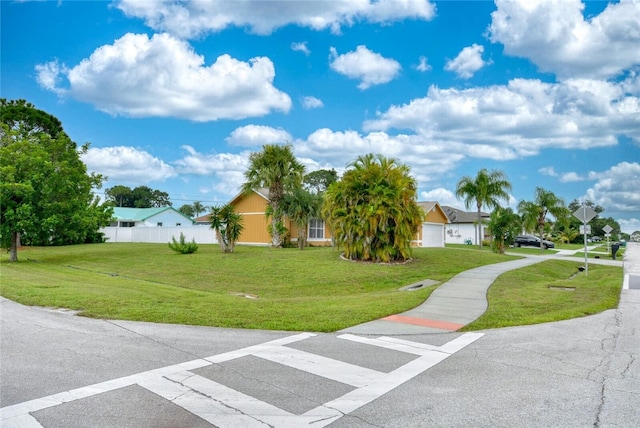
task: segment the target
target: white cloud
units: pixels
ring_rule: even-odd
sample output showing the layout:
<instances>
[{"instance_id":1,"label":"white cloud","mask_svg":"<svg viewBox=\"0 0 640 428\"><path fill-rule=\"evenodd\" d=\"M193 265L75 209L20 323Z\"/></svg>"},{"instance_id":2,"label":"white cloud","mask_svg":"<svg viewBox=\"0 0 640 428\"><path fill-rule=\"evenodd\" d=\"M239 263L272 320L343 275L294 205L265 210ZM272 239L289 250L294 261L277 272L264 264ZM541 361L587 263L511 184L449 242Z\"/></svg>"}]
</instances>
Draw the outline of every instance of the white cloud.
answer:
<instances>
[{"instance_id":1,"label":"white cloud","mask_svg":"<svg viewBox=\"0 0 640 428\"><path fill-rule=\"evenodd\" d=\"M631 234L635 232L640 231L640 219L635 218L632 218L628 219L619 219L617 220L621 228L621 231L627 233L627 234Z\"/></svg>"},{"instance_id":2,"label":"white cloud","mask_svg":"<svg viewBox=\"0 0 640 428\"><path fill-rule=\"evenodd\" d=\"M363 135L354 130L342 131L333 131L326 128L317 130L308 136L306 140L296 140L294 144L296 156L300 158L308 158L327 165L331 165L338 170L345 167L359 156L369 153L379 153L387 157L399 158L411 168L411 173L421 185L431 182L449 171L453 170L465 156L463 152L464 147L453 146L436 141L426 141L418 136L400 135L391 136L384 132L373 132ZM437 170L437 174L432 173Z\"/></svg>"},{"instance_id":3,"label":"white cloud","mask_svg":"<svg viewBox=\"0 0 640 428\"><path fill-rule=\"evenodd\" d=\"M288 1L278 2L276 6L273 1L244 1L210 0L206 1L162 0L153 1L143 0L119 0L116 4L126 15L143 19L146 25L158 31L165 31L184 38L195 38L211 32L218 32L230 26L245 27L254 33L266 35L281 27L292 24L317 30L329 29L335 33L339 33L342 26L350 26L357 21L380 23L387 23L404 19L431 20L435 14L435 6L426 0L377 0Z\"/></svg>"},{"instance_id":4,"label":"white cloud","mask_svg":"<svg viewBox=\"0 0 640 428\"><path fill-rule=\"evenodd\" d=\"M380 54L373 52L368 49L364 45L360 45L353 51L340 55L334 47L330 49L332 60L330 66L333 70L350 78L362 80L357 88L364 90L372 86L387 83L393 79L399 74L401 67L399 63L392 59L385 58Z\"/></svg>"},{"instance_id":5,"label":"white cloud","mask_svg":"<svg viewBox=\"0 0 640 428\"><path fill-rule=\"evenodd\" d=\"M422 55L419 59L419 63L416 67L417 70L423 72L425 72L431 70L432 68L428 63L427 58L423 56Z\"/></svg>"},{"instance_id":6,"label":"white cloud","mask_svg":"<svg viewBox=\"0 0 640 428\"><path fill-rule=\"evenodd\" d=\"M423 201L436 201L442 206L450 206L458 209L465 210L464 203L457 199L454 193L447 189L439 187L428 191L424 191L420 193L419 199Z\"/></svg>"},{"instance_id":7,"label":"white cloud","mask_svg":"<svg viewBox=\"0 0 640 428\"><path fill-rule=\"evenodd\" d=\"M585 178L574 172L568 172L570 173L565 173L561 175L559 181L563 183L576 182L584 181L586 179Z\"/></svg>"},{"instance_id":8,"label":"white cloud","mask_svg":"<svg viewBox=\"0 0 640 428\"><path fill-rule=\"evenodd\" d=\"M445 70L455 72L460 78L468 79L472 77L474 73L489 63L482 60L482 54L484 50L483 46L476 44L472 44L474 45L463 48L456 58L447 62L445 66Z\"/></svg>"},{"instance_id":9,"label":"white cloud","mask_svg":"<svg viewBox=\"0 0 640 428\"><path fill-rule=\"evenodd\" d=\"M550 167L544 167L539 169L538 172L542 174L543 175L551 176L552 177L557 177L558 175L553 166L548 166Z\"/></svg>"},{"instance_id":10,"label":"white cloud","mask_svg":"<svg viewBox=\"0 0 640 428\"><path fill-rule=\"evenodd\" d=\"M97 108L110 114L137 117L174 117L196 121L207 121L262 116L277 110L288 112L291 106L290 97L273 86L275 72L273 64L269 58L259 56L245 63L223 54L212 64L206 67L203 56L196 54L190 45L167 34L156 34L150 40L147 35L128 33L110 45L104 45L95 50L92 55L70 69L53 63L36 66L38 82L46 89L92 104ZM65 89L58 84L63 76L67 78L69 87Z\"/></svg>"},{"instance_id":11,"label":"white cloud","mask_svg":"<svg viewBox=\"0 0 640 428\"><path fill-rule=\"evenodd\" d=\"M37 73L36 78L37 83L42 87L59 95L64 95L64 90L58 88L62 80L62 76L68 74L68 69L57 60L54 60L47 63L36 65L35 69Z\"/></svg>"},{"instance_id":12,"label":"white cloud","mask_svg":"<svg viewBox=\"0 0 640 428\"><path fill-rule=\"evenodd\" d=\"M96 148L90 148L85 154L81 155L81 159L87 166L88 171L92 171L108 177L109 182L116 183L146 184L150 182L162 181L178 175L174 168L158 158L143 150L127 146L112 146L114 147Z\"/></svg>"},{"instance_id":13,"label":"white cloud","mask_svg":"<svg viewBox=\"0 0 640 428\"><path fill-rule=\"evenodd\" d=\"M266 144L278 144L290 142L292 141L292 136L282 128L275 128L267 126L257 125L249 125L237 128L224 140L228 143L235 146L252 147L260 147Z\"/></svg>"},{"instance_id":14,"label":"white cloud","mask_svg":"<svg viewBox=\"0 0 640 428\"><path fill-rule=\"evenodd\" d=\"M508 55L530 58L541 70L555 73L562 78L572 77L609 78L640 64L640 3L636 0L622 0L618 3L611 3L598 15L585 20L583 14L584 4L578 0L546 1L522 1L496 0L497 10L492 13L492 22L488 28L491 41L504 44L504 52Z\"/></svg>"},{"instance_id":15,"label":"white cloud","mask_svg":"<svg viewBox=\"0 0 640 428\"><path fill-rule=\"evenodd\" d=\"M303 42L292 42L290 46L293 51L303 52L306 56L309 56L311 52L310 51L307 46L307 42L305 41Z\"/></svg>"},{"instance_id":16,"label":"white cloud","mask_svg":"<svg viewBox=\"0 0 640 428\"><path fill-rule=\"evenodd\" d=\"M319 99L315 97L311 96L306 96L302 98L302 102L303 108L307 110L316 108L320 108L324 106L323 102Z\"/></svg>"},{"instance_id":17,"label":"white cloud","mask_svg":"<svg viewBox=\"0 0 640 428\"><path fill-rule=\"evenodd\" d=\"M640 212L640 169L640 163L636 162L622 162L603 172L591 174L590 175L597 178L597 182L592 188L588 189L585 198L605 208L607 212L620 213Z\"/></svg>"},{"instance_id":18,"label":"white cloud","mask_svg":"<svg viewBox=\"0 0 640 428\"><path fill-rule=\"evenodd\" d=\"M476 157L505 160L535 155L545 148L584 149L617 145L617 136L624 135L640 141L640 130L637 120L640 115L640 97L622 91L621 84L583 80L574 80L558 83L545 83L538 80L514 79L505 86L500 85L462 89L442 89L432 86L425 97L415 99L401 106L392 106L372 120L366 121L363 125L364 131L410 130L423 140L441 142L449 146L454 152Z\"/></svg>"},{"instance_id":19,"label":"white cloud","mask_svg":"<svg viewBox=\"0 0 640 428\"><path fill-rule=\"evenodd\" d=\"M190 146L185 145L180 147L187 152L185 156L174 162L176 169L180 174L187 175L193 174L194 175L211 176L212 183L215 183L208 191L212 190L228 196L233 196L238 193L244 181L244 173L248 166L248 159L251 152L245 151L237 154L227 153L217 153L208 154L199 152Z\"/></svg>"}]
</instances>

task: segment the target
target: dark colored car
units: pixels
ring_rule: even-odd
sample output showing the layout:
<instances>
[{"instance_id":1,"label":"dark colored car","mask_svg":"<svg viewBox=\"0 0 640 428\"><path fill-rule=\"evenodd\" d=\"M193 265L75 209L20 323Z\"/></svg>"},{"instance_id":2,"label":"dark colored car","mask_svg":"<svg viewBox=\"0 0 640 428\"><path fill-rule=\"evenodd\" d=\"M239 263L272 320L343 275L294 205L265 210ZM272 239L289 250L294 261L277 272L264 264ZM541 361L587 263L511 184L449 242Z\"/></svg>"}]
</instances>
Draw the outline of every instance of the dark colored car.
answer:
<instances>
[{"instance_id":1,"label":"dark colored car","mask_svg":"<svg viewBox=\"0 0 640 428\"><path fill-rule=\"evenodd\" d=\"M540 239L537 237L529 235L525 235L523 236L517 236L514 243L515 247L527 246L540 247ZM551 241L543 240L542 243L542 247L545 249L550 248L554 248L555 244Z\"/></svg>"}]
</instances>

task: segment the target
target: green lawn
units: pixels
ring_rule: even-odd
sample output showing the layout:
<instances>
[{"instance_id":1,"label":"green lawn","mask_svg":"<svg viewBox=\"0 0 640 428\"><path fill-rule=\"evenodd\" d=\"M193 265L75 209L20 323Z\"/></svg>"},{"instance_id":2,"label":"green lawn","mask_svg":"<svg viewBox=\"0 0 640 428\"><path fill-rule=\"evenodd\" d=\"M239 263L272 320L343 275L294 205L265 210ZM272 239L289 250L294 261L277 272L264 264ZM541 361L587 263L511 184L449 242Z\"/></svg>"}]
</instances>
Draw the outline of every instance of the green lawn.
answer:
<instances>
[{"instance_id":1,"label":"green lawn","mask_svg":"<svg viewBox=\"0 0 640 428\"><path fill-rule=\"evenodd\" d=\"M458 273L478 266L517 259L468 246L433 249L415 248L413 261L403 265L384 265L357 263L341 260L337 251L329 248L285 249L239 246L234 254L225 254L215 245L200 245L198 252L188 255L175 254L164 244L97 244L65 247L29 248L19 251L20 263L9 264L5 254L0 259L1 274L0 295L24 304L73 309L88 317L240 328L330 332L411 309L426 300L435 287L412 291L397 291L401 287L426 279L445 282ZM479 319L464 329L473 330L554 321L592 314L617 306L622 280L622 268L590 264L588 278L582 273L570 279L582 263L556 260L548 260L530 267L505 273L499 277L489 290L489 310Z\"/></svg>"},{"instance_id":2,"label":"green lawn","mask_svg":"<svg viewBox=\"0 0 640 428\"><path fill-rule=\"evenodd\" d=\"M150 244L99 244L63 247L29 248L19 251L20 263L8 264L6 254L0 259L2 274L0 295L24 304L73 309L88 317L213 326L302 331L333 331L410 309L422 303L434 288L399 293L398 288L425 279L445 282L459 272L482 265L510 260L515 257L497 255L489 252L447 248L433 249L415 248L413 261L403 265L383 265L356 263L341 260L337 251L329 248L309 248L305 250L239 246L234 254L223 254L216 245L201 245L197 253L186 255L174 253L166 245Z\"/></svg>"},{"instance_id":3,"label":"green lawn","mask_svg":"<svg viewBox=\"0 0 640 428\"><path fill-rule=\"evenodd\" d=\"M623 270L617 267L589 264L588 276L584 272L576 274L581 263L566 261L556 259L547 261L521 269L508 272L500 276L491 286L488 293L489 308L479 319L463 328L465 331L557 321L594 314L617 307L623 278Z\"/></svg>"}]
</instances>

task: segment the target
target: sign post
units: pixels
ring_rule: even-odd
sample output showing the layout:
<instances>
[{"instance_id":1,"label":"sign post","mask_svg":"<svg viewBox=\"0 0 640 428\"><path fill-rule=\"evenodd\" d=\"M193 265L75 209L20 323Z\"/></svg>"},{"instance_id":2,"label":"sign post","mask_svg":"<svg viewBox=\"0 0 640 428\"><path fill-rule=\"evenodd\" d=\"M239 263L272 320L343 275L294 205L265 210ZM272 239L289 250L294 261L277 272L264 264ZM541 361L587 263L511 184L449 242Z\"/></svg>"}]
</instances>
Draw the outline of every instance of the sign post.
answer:
<instances>
[{"instance_id":1,"label":"sign post","mask_svg":"<svg viewBox=\"0 0 640 428\"><path fill-rule=\"evenodd\" d=\"M607 252L610 252L610 239L611 233L613 230L613 228L609 225L608 224L603 227L603 230L607 239Z\"/></svg>"},{"instance_id":2,"label":"sign post","mask_svg":"<svg viewBox=\"0 0 640 428\"><path fill-rule=\"evenodd\" d=\"M590 227L586 224L597 215L597 212L583 202L582 207L579 208L572 214L577 218L584 223L581 227L581 231L584 237L584 246L585 268L585 275L588 275L588 265L587 242L587 236L590 231Z\"/></svg>"}]
</instances>

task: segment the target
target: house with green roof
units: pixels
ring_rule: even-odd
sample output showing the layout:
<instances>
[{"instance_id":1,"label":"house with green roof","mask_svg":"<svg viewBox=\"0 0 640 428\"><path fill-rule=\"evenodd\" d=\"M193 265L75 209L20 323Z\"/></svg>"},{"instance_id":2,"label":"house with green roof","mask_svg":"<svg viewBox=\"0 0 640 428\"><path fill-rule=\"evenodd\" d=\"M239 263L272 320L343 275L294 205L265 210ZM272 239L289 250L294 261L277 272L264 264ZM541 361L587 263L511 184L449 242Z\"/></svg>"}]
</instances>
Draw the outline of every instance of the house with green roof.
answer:
<instances>
[{"instance_id":1,"label":"house with green roof","mask_svg":"<svg viewBox=\"0 0 640 428\"><path fill-rule=\"evenodd\" d=\"M136 208L114 207L114 217L111 224L112 227L173 227L190 226L194 223L190 218L184 215L172 207L146 208Z\"/></svg>"},{"instance_id":2,"label":"house with green roof","mask_svg":"<svg viewBox=\"0 0 640 428\"><path fill-rule=\"evenodd\" d=\"M148 208L135 208L115 207L113 217L109 227L102 228L101 231L104 235L107 242L130 242L163 243L171 242L172 238L179 239L182 233L189 242L194 238L198 244L211 244L216 243L215 232L206 225L195 225L192 219L184 215L172 207Z\"/></svg>"}]
</instances>

